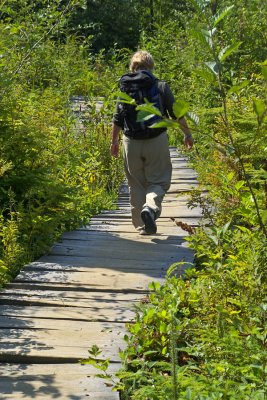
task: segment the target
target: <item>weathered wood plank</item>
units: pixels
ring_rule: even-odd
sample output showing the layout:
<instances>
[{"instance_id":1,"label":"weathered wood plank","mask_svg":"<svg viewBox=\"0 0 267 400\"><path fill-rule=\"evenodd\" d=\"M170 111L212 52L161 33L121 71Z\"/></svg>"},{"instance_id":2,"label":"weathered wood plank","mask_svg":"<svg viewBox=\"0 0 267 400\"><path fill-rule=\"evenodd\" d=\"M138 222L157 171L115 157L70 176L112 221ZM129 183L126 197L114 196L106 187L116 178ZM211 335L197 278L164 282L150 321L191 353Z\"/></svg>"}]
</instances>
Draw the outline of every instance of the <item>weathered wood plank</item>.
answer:
<instances>
[{"instance_id":1,"label":"weathered wood plank","mask_svg":"<svg viewBox=\"0 0 267 400\"><path fill-rule=\"evenodd\" d=\"M75 320L71 319L71 315L59 314L65 320L56 319L56 313L52 312L44 318L41 310L35 312L35 306L32 312L23 310L15 306L10 312L13 318L8 315L4 321L5 316L0 317L1 327L6 326L0 329L1 346L0 349L0 362L27 362L43 363L46 362L57 362L61 363L70 362L76 362L82 358L86 358L88 354L87 349L94 345L98 345L103 351L102 358L110 358L115 362L121 361L118 356L119 350L124 344L122 340L125 333L125 329L124 324L118 322L106 321L105 323L80 321L76 318Z\"/></svg>"},{"instance_id":2,"label":"weathered wood plank","mask_svg":"<svg viewBox=\"0 0 267 400\"><path fill-rule=\"evenodd\" d=\"M155 243L154 238L149 235L140 238L140 235L136 232L116 233L115 231L114 233L90 231L77 231L72 232L68 232L64 234L59 242L65 242L69 240L84 241L96 243L101 242L116 242L120 239L123 239L135 241L137 239L140 241L151 243ZM184 242L184 237L188 235L181 228L177 227L177 235L173 235L163 234L160 235L162 239L157 241L157 243L160 247L163 244L170 244L175 243L180 244L180 242ZM112 243L108 245L112 245Z\"/></svg>"},{"instance_id":3,"label":"weathered wood plank","mask_svg":"<svg viewBox=\"0 0 267 400\"><path fill-rule=\"evenodd\" d=\"M103 246L102 248L98 247L94 248L93 251L90 247L82 246L75 246L70 247L59 244L53 247L51 251L51 255L63 256L64 255L77 256L90 258L91 257L96 258L101 257L109 259L128 260L130 253L132 260L143 261L151 261L155 260L164 262L171 262L176 258L187 258L192 255L192 251L182 246L179 246L175 249L171 249L171 247L168 247L168 252L163 252L160 247L159 252L148 246L143 246L143 249L136 250L135 246L131 246L129 242L125 248L118 249L117 248L115 252L111 252L109 248ZM99 264L100 268L102 266ZM140 245L141 248L141 242Z\"/></svg>"},{"instance_id":4,"label":"weathered wood plank","mask_svg":"<svg viewBox=\"0 0 267 400\"><path fill-rule=\"evenodd\" d=\"M24 281L18 282L14 281L8 284L9 288L29 290L45 290L43 289L58 291L64 291L68 290L80 292L81 291L88 292L92 291L93 292L97 291L102 292L108 292L119 293L117 292L126 293L135 293L139 294L144 293L148 293L148 289L137 288L106 288L102 286L96 287L92 287L87 285L77 284L62 283L44 282L30 282ZM160 281L158 278L156 281Z\"/></svg>"},{"instance_id":5,"label":"weathered wood plank","mask_svg":"<svg viewBox=\"0 0 267 400\"><path fill-rule=\"evenodd\" d=\"M143 293L138 294L137 292L131 293L111 292L103 291L105 292L83 291L72 291L70 290L60 291L48 290L44 285L43 289L35 290L36 289L26 290L22 288L16 288L16 289L8 287L1 291L0 302L7 298L22 299L24 298L35 301L39 300L46 302L46 301L51 302L51 305L63 305L68 302L67 306L74 302L73 306L76 307L93 304L97 303L99 307L102 307L102 303L111 303L115 307L122 303L132 304L141 300L145 297Z\"/></svg>"},{"instance_id":6,"label":"weathered wood plank","mask_svg":"<svg viewBox=\"0 0 267 400\"><path fill-rule=\"evenodd\" d=\"M145 290L151 280L151 276L134 272L129 272L125 273L120 271L111 271L103 268L99 268L92 271L84 272L60 271L44 271L40 270L36 271L22 271L16 278L14 282L40 283L57 284L57 283L70 285L79 285L81 286L102 289L108 289L111 287L114 289L126 289ZM153 275L157 281L163 281L165 276L164 272L161 271Z\"/></svg>"},{"instance_id":7,"label":"weathered wood plank","mask_svg":"<svg viewBox=\"0 0 267 400\"><path fill-rule=\"evenodd\" d=\"M120 258L121 253L131 251L134 256L138 255L137 254L154 252L152 253L155 254L172 251L175 252L180 251L180 246L185 247L185 240L177 237L176 241L167 242L169 240L162 240L154 241L150 239L150 241L144 241L141 235L138 235L135 241L127 238L120 237L114 238L110 245L112 248L112 254L114 258ZM107 248L106 242L102 240L95 240L92 242L84 241L80 241L68 239L57 243L53 246L51 254L58 251L58 249L63 247L70 251L74 249L78 249L82 251L87 249L92 255L92 249L94 253L99 250L102 251ZM66 250L66 254L68 254ZM129 257L127 253L128 259Z\"/></svg>"},{"instance_id":8,"label":"weathered wood plank","mask_svg":"<svg viewBox=\"0 0 267 400\"><path fill-rule=\"evenodd\" d=\"M105 230L113 232L127 232L136 233L136 237L139 237L139 235L132 225L130 221L109 220L103 217L96 220L92 220L90 224L83 227L79 228L79 231L85 230L88 231L92 230L96 231L105 231ZM173 234L173 235L177 234L177 228L174 223L170 219L170 217L162 218L161 216L157 221L158 230L157 234L151 236L151 238L158 236L162 234ZM176 217L180 220L189 224L197 226L199 223L199 217L197 218L193 217L190 215L186 217L182 216ZM144 236L143 240L147 239Z\"/></svg>"},{"instance_id":9,"label":"weathered wood plank","mask_svg":"<svg viewBox=\"0 0 267 400\"><path fill-rule=\"evenodd\" d=\"M84 308L90 308L97 307L98 309L113 308L120 309L126 311L132 309L133 303L137 303L138 297L130 301L128 301L125 299L121 301L117 300L112 301L108 299L104 299L102 293L102 299L95 297L95 299L89 297L81 299L78 293L72 292L76 295L70 298L68 294L62 295L61 291L61 296L56 292L51 291L49 296L45 293L40 294L40 290L37 295L35 290L30 291L6 289L1 295L0 300L0 305L29 306L34 306L38 305L45 306L71 307ZM143 297L144 297L142 293L139 297L139 301Z\"/></svg>"},{"instance_id":10,"label":"weathered wood plank","mask_svg":"<svg viewBox=\"0 0 267 400\"><path fill-rule=\"evenodd\" d=\"M72 258L68 256L64 257L56 258L58 262L52 262L55 258L49 255L47 257L43 257L46 261L44 262L40 260L39 262L34 262L25 266L22 271L34 271L38 270L55 271L87 272L90 270L92 271L99 268L95 263L88 261L82 257L75 258L75 257ZM166 271L167 266L162 263L153 261L149 262L146 269L145 262L141 262L135 261L130 262L130 259L126 265L124 259L120 263L108 264L105 258L106 265L102 264L107 269L115 269L119 271L130 272L130 270L151 275L151 269L154 276L154 270L156 273L156 276L159 271Z\"/></svg>"},{"instance_id":11,"label":"weathered wood plank","mask_svg":"<svg viewBox=\"0 0 267 400\"><path fill-rule=\"evenodd\" d=\"M61 270L70 270L75 267L79 267L83 270L87 270L89 268L99 268L100 266L109 269L115 269L118 271L122 271L126 272L132 269L136 269L137 272L145 270L149 276L153 276L153 270L161 270L166 269L170 264L158 261L149 261L127 260L127 264L124 260L114 259L110 259L110 263L108 262L108 258L99 258L90 257L92 258L69 256L64 256L48 255L40 258L38 262L33 263L34 266L40 266L40 268L44 267L44 269L52 267L53 268ZM148 266L147 270L145 267L146 263Z\"/></svg>"},{"instance_id":12,"label":"weathered wood plank","mask_svg":"<svg viewBox=\"0 0 267 400\"><path fill-rule=\"evenodd\" d=\"M83 320L81 315L81 319L75 318L77 319L61 318L52 318L42 318L33 316L25 315L27 316L17 315L0 315L0 322L1 326L0 329L1 331L8 328L12 329L39 330L54 330L65 331L69 329L71 331L80 331L87 332L88 335L90 335L90 331L98 332L99 334L111 332L115 335L125 330L125 322L101 321L93 321ZM16 308L17 314L19 314L20 309Z\"/></svg>"},{"instance_id":13,"label":"weathered wood plank","mask_svg":"<svg viewBox=\"0 0 267 400\"><path fill-rule=\"evenodd\" d=\"M9 400L26 399L59 399L80 400L84 399L101 400L119 400L119 395L106 386L104 380L95 377L97 371L89 365L82 365L78 364L49 364L45 365L31 364L16 364L12 365L6 364L0 365L0 398ZM119 367L117 364L111 364L109 368L109 372L115 374Z\"/></svg>"},{"instance_id":14,"label":"weathered wood plank","mask_svg":"<svg viewBox=\"0 0 267 400\"><path fill-rule=\"evenodd\" d=\"M133 317L132 304L123 304L122 302L114 307L112 303L103 304L99 305L98 303L92 303L86 307L78 307L68 306L64 303L60 306L56 307L47 304L43 305L31 305L25 306L1 304L1 316L31 317L38 318L63 319L68 319L72 320L96 322L104 321L111 322L129 322Z\"/></svg>"},{"instance_id":15,"label":"weathered wood plank","mask_svg":"<svg viewBox=\"0 0 267 400\"><path fill-rule=\"evenodd\" d=\"M180 206L178 207L173 207L173 204L170 210L170 208L163 208L161 216L158 222L160 222L161 218L166 218L174 215L175 216L180 216L184 218L186 217L195 218L201 217L202 210L200 208L188 209L188 207L184 205L180 204ZM106 214L102 213L92 219L91 222L98 221L100 218L104 221L111 219L113 220L114 218L119 219L129 220L131 216L126 213L118 213L117 210L112 211L114 212L110 212Z\"/></svg>"}]
</instances>

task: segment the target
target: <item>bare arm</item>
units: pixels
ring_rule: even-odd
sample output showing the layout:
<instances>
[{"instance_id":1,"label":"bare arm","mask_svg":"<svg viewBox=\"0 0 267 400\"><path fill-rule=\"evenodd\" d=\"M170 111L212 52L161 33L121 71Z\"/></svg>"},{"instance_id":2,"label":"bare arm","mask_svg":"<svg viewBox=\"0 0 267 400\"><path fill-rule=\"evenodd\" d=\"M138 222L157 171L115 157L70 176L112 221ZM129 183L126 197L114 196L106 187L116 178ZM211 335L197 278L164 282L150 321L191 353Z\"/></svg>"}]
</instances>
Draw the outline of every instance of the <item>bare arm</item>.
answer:
<instances>
[{"instance_id":1,"label":"bare arm","mask_svg":"<svg viewBox=\"0 0 267 400\"><path fill-rule=\"evenodd\" d=\"M112 134L111 148L110 146L111 154L112 156L117 157L119 153L119 136L121 129L122 128L114 123L112 125L112 131L111 136Z\"/></svg>"},{"instance_id":2,"label":"bare arm","mask_svg":"<svg viewBox=\"0 0 267 400\"><path fill-rule=\"evenodd\" d=\"M185 136L184 139L184 143L187 149L191 149L193 146L193 139L192 135L188 126L185 118L183 117L181 118L180 118L178 122L179 122L180 127L183 132Z\"/></svg>"}]
</instances>

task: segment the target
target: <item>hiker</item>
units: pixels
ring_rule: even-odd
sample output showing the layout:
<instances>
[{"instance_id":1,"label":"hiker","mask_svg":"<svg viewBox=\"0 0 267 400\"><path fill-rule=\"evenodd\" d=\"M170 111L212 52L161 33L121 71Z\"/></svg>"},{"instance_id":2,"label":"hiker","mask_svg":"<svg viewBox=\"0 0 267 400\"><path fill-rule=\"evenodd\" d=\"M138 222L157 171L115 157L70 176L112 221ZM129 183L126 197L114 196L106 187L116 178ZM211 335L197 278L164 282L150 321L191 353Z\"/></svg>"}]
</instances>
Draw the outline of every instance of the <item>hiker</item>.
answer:
<instances>
[{"instance_id":1,"label":"hiker","mask_svg":"<svg viewBox=\"0 0 267 400\"><path fill-rule=\"evenodd\" d=\"M165 194L170 187L172 170L167 132L165 128L149 128L161 117L153 117L146 121L137 122L137 112L134 105L126 104L118 100L113 118L111 152L112 156L118 157L119 151L119 135L123 130L123 145L124 167L130 191L130 198L132 222L141 235L151 235L157 232L156 221L161 213L161 204ZM134 98L137 104L145 103L144 97L162 112L163 117L176 118L172 109L175 100L170 88L166 82L158 80L152 73L154 66L153 56L145 51L137 51L132 57L130 63L130 73L123 75L119 84L121 91ZM193 139L184 117L178 120L185 137L184 141L185 145L189 150L193 145Z\"/></svg>"}]
</instances>

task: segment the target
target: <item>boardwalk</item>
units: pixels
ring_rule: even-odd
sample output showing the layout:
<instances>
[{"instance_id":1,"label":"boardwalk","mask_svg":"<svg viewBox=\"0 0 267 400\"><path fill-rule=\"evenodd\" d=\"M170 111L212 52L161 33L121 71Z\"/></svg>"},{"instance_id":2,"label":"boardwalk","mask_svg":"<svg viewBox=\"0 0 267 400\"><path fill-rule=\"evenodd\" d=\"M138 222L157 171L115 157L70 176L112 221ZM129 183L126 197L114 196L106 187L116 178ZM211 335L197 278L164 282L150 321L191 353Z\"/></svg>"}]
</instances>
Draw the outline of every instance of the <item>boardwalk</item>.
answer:
<instances>
[{"instance_id":1,"label":"boardwalk","mask_svg":"<svg viewBox=\"0 0 267 400\"><path fill-rule=\"evenodd\" d=\"M191 225L196 225L200 216L200 210L187 210L185 196L176 195L197 185L195 172L188 167L185 160L176 153L175 149L171 149L172 160L174 169L171 188L164 202L164 209L158 224L158 234L151 236L139 236L131 226L127 187L122 187L118 202L118 210L105 212L93 218L89 226L64 234L60 243L55 244L49 254L25 267L19 275L0 295L0 399L46 399L79 400L83 399L104 400L119 399L118 393L114 393L100 380L94 377L95 371L93 367L80 365L77 361L88 356L87 350L96 343L103 351L103 357L111 358L111 370L115 371L119 366L118 350L124 346L125 323L133 318L133 304L145 296L150 281L163 281L166 270L173 262L183 260L192 261L194 255L186 246L183 238L185 234L169 217L174 217Z\"/></svg>"}]
</instances>

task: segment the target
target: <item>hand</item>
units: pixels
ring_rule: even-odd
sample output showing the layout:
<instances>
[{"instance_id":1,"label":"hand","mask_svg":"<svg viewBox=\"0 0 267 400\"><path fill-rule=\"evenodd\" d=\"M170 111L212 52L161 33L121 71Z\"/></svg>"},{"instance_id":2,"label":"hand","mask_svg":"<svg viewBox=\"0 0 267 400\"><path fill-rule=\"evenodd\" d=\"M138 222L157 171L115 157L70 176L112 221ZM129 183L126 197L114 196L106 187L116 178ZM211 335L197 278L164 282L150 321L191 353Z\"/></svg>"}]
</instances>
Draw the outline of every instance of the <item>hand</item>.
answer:
<instances>
[{"instance_id":1,"label":"hand","mask_svg":"<svg viewBox=\"0 0 267 400\"><path fill-rule=\"evenodd\" d=\"M110 147L111 155L114 157L118 157L119 153L119 142L116 142L112 143Z\"/></svg>"},{"instance_id":2,"label":"hand","mask_svg":"<svg viewBox=\"0 0 267 400\"><path fill-rule=\"evenodd\" d=\"M191 136L186 136L184 140L184 142L186 149L190 150L191 149L192 149L194 141L193 140L192 136L190 135Z\"/></svg>"}]
</instances>

